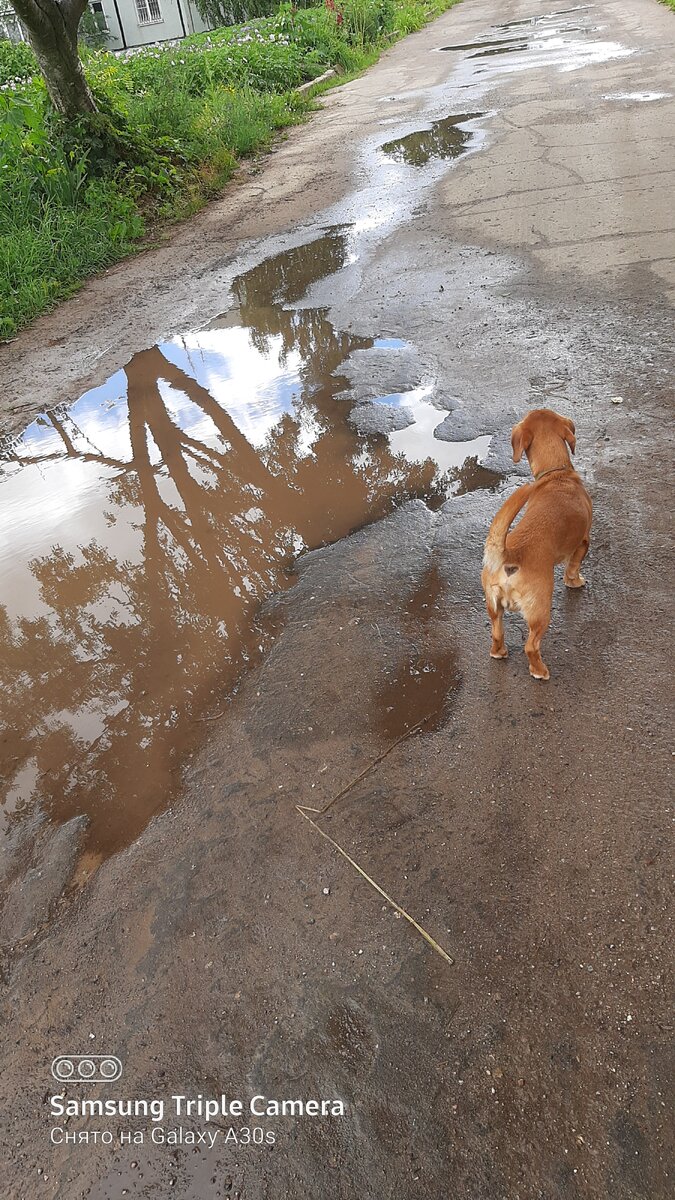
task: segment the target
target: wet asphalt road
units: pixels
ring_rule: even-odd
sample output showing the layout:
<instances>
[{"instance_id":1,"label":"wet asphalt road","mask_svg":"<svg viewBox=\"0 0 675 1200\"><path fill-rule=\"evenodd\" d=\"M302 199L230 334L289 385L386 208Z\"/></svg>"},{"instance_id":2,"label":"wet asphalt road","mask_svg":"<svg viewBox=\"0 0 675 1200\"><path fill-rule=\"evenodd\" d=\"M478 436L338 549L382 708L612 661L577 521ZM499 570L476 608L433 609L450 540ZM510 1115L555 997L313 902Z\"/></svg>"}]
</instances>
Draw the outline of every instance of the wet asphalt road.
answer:
<instances>
[{"instance_id":1,"label":"wet asphalt road","mask_svg":"<svg viewBox=\"0 0 675 1200\"><path fill-rule=\"evenodd\" d=\"M367 76L330 95L324 112L290 139L256 179L272 192L291 159L332 144L345 170L344 196L332 205L327 173L314 196L319 217L307 215L307 194L276 214L298 244L339 220L365 219L359 257L339 278L312 286L311 304L331 303L331 322L355 335L403 337L417 348L406 383L430 379L447 436L460 440L491 432L503 450L514 415L543 402L573 416L577 426L577 466L591 490L596 514L585 591L567 594L558 583L546 649L550 683L529 679L517 620L507 628L508 662L491 662L479 577L484 531L513 476L452 498L436 511L419 501L299 561L297 581L260 615L270 649L184 767L183 794L127 848L104 863L81 894L46 905L67 879L70 848L51 844L12 903L49 914L29 938L7 951L2 1093L10 1127L4 1195L74 1197L412 1197L487 1200L569 1197L659 1200L671 1192L672 1018L666 981L670 963L668 797L670 701L669 404L672 398L672 97L668 97L675 20L656 3L598 4L562 18L583 28L560 30L563 47L529 48L479 61L437 47L505 38L496 24L546 13L547 5L519 3L467 3L388 54ZM344 1118L267 1118L275 1146L49 1146L49 1064L54 1055L95 1048L124 1060L122 1083L87 1095L166 1098L175 1094L344 1099ZM449 113L484 113L480 145L459 163L436 160L385 189L376 144L428 126ZM202 266L187 254L175 293L144 294L140 337L186 319L179 292ZM296 809L331 809L312 818L455 962L449 963ZM152 276L150 255L91 285L102 311L117 288ZM365 372L356 353L345 373L359 401L383 390L387 374ZM235 264L228 260L203 281L193 306L213 304ZM34 333L17 347L14 411L26 413L32 398L20 379ZM78 385L93 378L82 347L96 343L86 328L72 346ZM396 746L401 706L430 720ZM110 318L120 336L113 354L137 350L119 309ZM410 663L432 666L436 690L410 683ZM280 229L242 253L261 257L279 247ZM68 1128L130 1128L114 1117ZM66 331L78 320L73 303L59 313ZM202 231L217 228L218 208L199 219ZM158 278L171 269L164 249L158 252Z\"/></svg>"}]
</instances>

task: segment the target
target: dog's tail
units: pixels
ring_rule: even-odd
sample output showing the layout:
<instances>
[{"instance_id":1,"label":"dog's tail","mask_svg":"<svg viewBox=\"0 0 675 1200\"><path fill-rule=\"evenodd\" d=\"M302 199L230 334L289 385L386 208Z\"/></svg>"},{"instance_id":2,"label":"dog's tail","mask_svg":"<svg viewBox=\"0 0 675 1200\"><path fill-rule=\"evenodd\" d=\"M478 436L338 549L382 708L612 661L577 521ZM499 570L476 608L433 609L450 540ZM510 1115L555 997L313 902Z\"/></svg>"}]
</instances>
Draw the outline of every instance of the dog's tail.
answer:
<instances>
[{"instance_id":1,"label":"dog's tail","mask_svg":"<svg viewBox=\"0 0 675 1200\"><path fill-rule=\"evenodd\" d=\"M505 563L505 541L509 528L517 515L527 502L534 487L534 483L526 483L509 496L492 521L486 541L483 561L483 565L490 571L495 572Z\"/></svg>"}]
</instances>

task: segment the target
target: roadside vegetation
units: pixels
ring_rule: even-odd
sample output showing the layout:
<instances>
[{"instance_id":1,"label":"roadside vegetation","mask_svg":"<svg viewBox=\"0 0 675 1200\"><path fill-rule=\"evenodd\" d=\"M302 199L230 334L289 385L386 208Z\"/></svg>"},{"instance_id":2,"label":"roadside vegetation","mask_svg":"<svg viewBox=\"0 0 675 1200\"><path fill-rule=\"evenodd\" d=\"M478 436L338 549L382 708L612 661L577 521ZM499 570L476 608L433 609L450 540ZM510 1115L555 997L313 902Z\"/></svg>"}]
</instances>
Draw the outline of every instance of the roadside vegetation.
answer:
<instances>
[{"instance_id":1,"label":"roadside vegetation","mask_svg":"<svg viewBox=\"0 0 675 1200\"><path fill-rule=\"evenodd\" d=\"M23 325L74 290L88 276L127 255L165 221L190 215L225 184L241 157L269 146L278 130L302 120L314 102L294 90L333 66L344 79L372 63L387 44L421 27L459 0L327 0L320 6L297 9L285 2L273 16L121 55L80 46L86 81L97 110L86 118L66 121L54 111L30 46L0 40L0 338L10 338Z\"/></svg>"}]
</instances>

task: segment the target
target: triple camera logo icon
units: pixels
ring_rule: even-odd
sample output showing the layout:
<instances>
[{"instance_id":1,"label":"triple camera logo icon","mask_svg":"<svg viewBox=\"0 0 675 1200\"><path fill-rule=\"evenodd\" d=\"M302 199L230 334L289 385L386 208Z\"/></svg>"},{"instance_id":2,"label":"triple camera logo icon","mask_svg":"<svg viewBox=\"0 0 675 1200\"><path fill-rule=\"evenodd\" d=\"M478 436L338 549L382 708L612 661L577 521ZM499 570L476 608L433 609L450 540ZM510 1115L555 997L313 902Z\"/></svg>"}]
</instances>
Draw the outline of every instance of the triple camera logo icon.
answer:
<instances>
[{"instance_id":1,"label":"triple camera logo icon","mask_svg":"<svg viewBox=\"0 0 675 1200\"><path fill-rule=\"evenodd\" d=\"M88 1055L60 1055L53 1059L51 1066L51 1072L54 1078L59 1082L99 1083L104 1082L109 1083L119 1079L122 1073L122 1061L114 1055Z\"/></svg>"}]
</instances>

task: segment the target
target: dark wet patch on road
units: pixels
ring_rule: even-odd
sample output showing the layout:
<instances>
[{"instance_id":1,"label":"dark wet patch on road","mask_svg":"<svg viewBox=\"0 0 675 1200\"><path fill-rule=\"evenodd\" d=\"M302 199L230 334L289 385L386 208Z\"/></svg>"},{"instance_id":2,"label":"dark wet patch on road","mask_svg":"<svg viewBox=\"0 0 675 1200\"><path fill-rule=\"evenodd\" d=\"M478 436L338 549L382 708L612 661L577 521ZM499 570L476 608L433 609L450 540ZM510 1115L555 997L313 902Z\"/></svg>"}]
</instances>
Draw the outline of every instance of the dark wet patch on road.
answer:
<instances>
[{"instance_id":1,"label":"dark wet patch on road","mask_svg":"<svg viewBox=\"0 0 675 1200\"><path fill-rule=\"evenodd\" d=\"M301 552L330 543L385 515L408 497L441 502L460 485L457 475L476 442L449 446L433 439L433 426L444 418L419 389L386 398L388 403L413 404L414 425L390 436L359 434L348 419L352 406L340 368L354 351L397 351L406 344L394 337L364 338L335 329L325 308L297 306L313 284L341 270L350 259L349 229L335 227L316 240L271 257L233 281L234 308L202 330L144 350L101 386L71 404L42 414L18 437L3 438L0 482L7 525L2 551L3 592L0 606L3 720L14 736L2 744L0 763L6 786L4 833L12 835L28 813L45 813L60 822L85 813L89 822L82 859L93 869L101 857L131 842L171 796L177 768L203 728L198 722L222 714L242 672L260 658L271 635L255 618L264 598L292 584L291 565Z\"/></svg>"},{"instance_id":2,"label":"dark wet patch on road","mask_svg":"<svg viewBox=\"0 0 675 1200\"><path fill-rule=\"evenodd\" d=\"M374 727L387 740L398 739L422 725L427 730L438 728L446 720L447 710L460 679L456 652L448 642L448 624L443 612L443 597L447 588L434 561L420 579L403 615L402 624L402 637L408 648L399 663L389 672L376 697Z\"/></svg>"},{"instance_id":3,"label":"dark wet patch on road","mask_svg":"<svg viewBox=\"0 0 675 1200\"><path fill-rule=\"evenodd\" d=\"M433 122L426 128L387 142L380 147L383 153L398 162L417 167L424 166L433 159L449 159L456 158L467 152L476 136L471 130L461 128L466 124L481 117L483 113L467 113L447 117Z\"/></svg>"}]
</instances>

